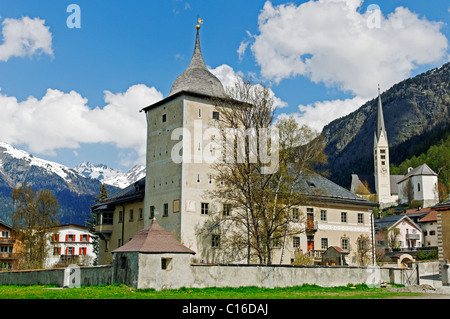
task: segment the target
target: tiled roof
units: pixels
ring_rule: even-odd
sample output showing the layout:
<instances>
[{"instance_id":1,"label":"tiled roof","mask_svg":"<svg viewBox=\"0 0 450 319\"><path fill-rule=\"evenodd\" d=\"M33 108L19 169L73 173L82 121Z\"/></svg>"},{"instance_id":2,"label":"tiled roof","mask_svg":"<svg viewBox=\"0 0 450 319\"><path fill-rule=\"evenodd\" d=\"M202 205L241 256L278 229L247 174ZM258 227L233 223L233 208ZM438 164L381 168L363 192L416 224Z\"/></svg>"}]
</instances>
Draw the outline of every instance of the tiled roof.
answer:
<instances>
[{"instance_id":1,"label":"tiled roof","mask_svg":"<svg viewBox=\"0 0 450 319\"><path fill-rule=\"evenodd\" d=\"M397 182L399 183L408 178L412 176L419 175L430 175L437 176L437 174L425 163L413 169L409 172L400 180Z\"/></svg>"},{"instance_id":2,"label":"tiled roof","mask_svg":"<svg viewBox=\"0 0 450 319\"><path fill-rule=\"evenodd\" d=\"M436 211L432 211L425 216L419 220L418 221L419 223L426 222L437 222L437 213Z\"/></svg>"},{"instance_id":3,"label":"tiled roof","mask_svg":"<svg viewBox=\"0 0 450 319\"><path fill-rule=\"evenodd\" d=\"M113 253L124 252L158 253L186 253L195 254L195 252L183 245L175 238L173 234L159 225L154 218L149 226L139 231L129 242L113 251Z\"/></svg>"},{"instance_id":4,"label":"tiled roof","mask_svg":"<svg viewBox=\"0 0 450 319\"><path fill-rule=\"evenodd\" d=\"M313 199L337 202L341 202L364 205L371 206L377 206L377 204L368 200L364 199L344 188L340 186L328 179L316 173L312 172L309 174L304 176L302 185L300 191Z\"/></svg>"}]
</instances>

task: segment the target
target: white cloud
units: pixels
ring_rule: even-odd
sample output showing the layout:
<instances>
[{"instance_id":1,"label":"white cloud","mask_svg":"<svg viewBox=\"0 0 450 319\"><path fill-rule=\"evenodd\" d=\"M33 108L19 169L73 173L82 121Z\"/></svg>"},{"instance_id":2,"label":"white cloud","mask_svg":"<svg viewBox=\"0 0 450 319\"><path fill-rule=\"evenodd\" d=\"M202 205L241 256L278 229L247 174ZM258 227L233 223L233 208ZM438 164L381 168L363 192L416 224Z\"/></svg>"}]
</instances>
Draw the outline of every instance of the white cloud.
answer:
<instances>
[{"instance_id":1,"label":"white cloud","mask_svg":"<svg viewBox=\"0 0 450 319\"><path fill-rule=\"evenodd\" d=\"M249 44L249 42L244 40L242 41L241 41L240 45L237 51L239 58L240 61L242 61L244 55Z\"/></svg>"},{"instance_id":2,"label":"white cloud","mask_svg":"<svg viewBox=\"0 0 450 319\"><path fill-rule=\"evenodd\" d=\"M214 69L210 69L211 73L213 73L221 82L224 88L232 88L237 80L242 80L244 77L244 75L241 71L235 72L233 68L228 65L224 64L219 66ZM275 95L275 94L269 87L269 89L274 100L274 106L280 108L288 106L288 104L284 101Z\"/></svg>"},{"instance_id":3,"label":"white cloud","mask_svg":"<svg viewBox=\"0 0 450 319\"><path fill-rule=\"evenodd\" d=\"M141 161L145 157L146 147L146 124L145 115L139 112L141 109L162 99L163 95L153 87L148 87L142 84L131 86L125 93L104 92L106 105L102 108L91 109L87 104L87 99L74 91L67 93L52 89L48 89L45 95L40 100L30 96L26 101L18 102L16 98L0 94L0 102L2 113L0 120L0 135L2 140L12 144L27 145L30 152L41 154L55 155L55 150L62 148L78 149L81 143L108 143L113 144L122 149L130 148L135 150Z\"/></svg>"},{"instance_id":4,"label":"white cloud","mask_svg":"<svg viewBox=\"0 0 450 319\"><path fill-rule=\"evenodd\" d=\"M265 3L258 20L259 34L255 35L251 48L257 62L260 66L263 77L278 82L283 79L301 75L309 77L315 83L321 82L361 97L373 97L378 83L385 89L408 77L417 66L441 61L447 57L448 41L440 31L442 24L418 17L418 15L403 7L397 7L395 11L385 16L379 11L379 27L373 27L373 15L377 13L373 11L361 12L360 7L363 0L319 0L310 1L297 5L292 3L273 6L269 1Z\"/></svg>"},{"instance_id":5,"label":"white cloud","mask_svg":"<svg viewBox=\"0 0 450 319\"><path fill-rule=\"evenodd\" d=\"M52 43L52 35L47 26L45 26L45 20L37 18L32 19L28 17L23 17L20 19L16 19L6 18L2 23L2 27L3 43L0 44L0 60L5 62L12 57L22 57L40 53L44 53L53 56Z\"/></svg>"},{"instance_id":6,"label":"white cloud","mask_svg":"<svg viewBox=\"0 0 450 319\"><path fill-rule=\"evenodd\" d=\"M291 114L280 114L278 118L281 118L292 115L299 124L306 124L320 132L321 132L324 126L333 120L347 115L357 109L368 100L360 97L355 97L343 100L335 100L315 102L307 105L299 105L299 111Z\"/></svg>"}]
</instances>

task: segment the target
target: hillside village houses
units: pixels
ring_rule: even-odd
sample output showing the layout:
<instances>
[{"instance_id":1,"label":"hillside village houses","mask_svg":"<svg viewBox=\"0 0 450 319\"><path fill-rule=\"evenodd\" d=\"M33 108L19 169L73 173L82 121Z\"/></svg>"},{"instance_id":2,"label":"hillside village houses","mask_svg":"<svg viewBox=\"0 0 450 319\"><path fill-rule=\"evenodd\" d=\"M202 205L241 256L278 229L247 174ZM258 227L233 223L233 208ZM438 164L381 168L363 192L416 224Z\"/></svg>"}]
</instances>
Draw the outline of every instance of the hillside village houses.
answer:
<instances>
[{"instance_id":1,"label":"hillside village houses","mask_svg":"<svg viewBox=\"0 0 450 319\"><path fill-rule=\"evenodd\" d=\"M46 268L62 267L71 264L75 264L87 266L93 265L96 255L93 250L93 239L88 227L72 224L67 224L54 227L47 233L47 255L44 266ZM0 270L15 270L19 268L19 261L22 250L22 246L18 236L12 226L0 220Z\"/></svg>"},{"instance_id":2,"label":"hillside village houses","mask_svg":"<svg viewBox=\"0 0 450 319\"><path fill-rule=\"evenodd\" d=\"M147 120L147 140L146 177L129 186L92 207L92 211L97 214L96 234L100 237L99 264L108 264L112 263L112 252L131 240L139 230L149 227L155 218L159 225L171 232L184 245L195 253L191 260L202 263L235 262L247 262L242 260L225 260L221 250L221 231L202 237L196 232L208 219L212 212L220 212L224 214L234 214L228 207L206 196L206 191L216 187L213 180L214 172L210 164L204 161L173 160L172 153L174 148L179 155L177 144L181 142L172 138L174 130L183 128L183 134L194 136L199 128L196 124L201 119L203 132L208 128L214 126L214 121L220 118L220 112L215 106L211 99L223 99L227 96L221 82L207 68L201 54L198 25L194 52L188 67L174 82L169 95L164 99L143 109ZM356 255L361 235L373 241L373 219L372 212L377 204L360 197L319 175L314 174L305 181L309 188L311 200L307 206L294 208L291 214L307 216L302 226L304 231L287 239L284 250L279 243L273 243L274 254L273 263L289 264L294 262L296 257L307 255L317 262L321 260L320 255L330 247L335 246L345 253L349 265L359 264ZM202 145L190 145L191 155ZM369 263L373 263L374 254L370 250Z\"/></svg>"}]
</instances>

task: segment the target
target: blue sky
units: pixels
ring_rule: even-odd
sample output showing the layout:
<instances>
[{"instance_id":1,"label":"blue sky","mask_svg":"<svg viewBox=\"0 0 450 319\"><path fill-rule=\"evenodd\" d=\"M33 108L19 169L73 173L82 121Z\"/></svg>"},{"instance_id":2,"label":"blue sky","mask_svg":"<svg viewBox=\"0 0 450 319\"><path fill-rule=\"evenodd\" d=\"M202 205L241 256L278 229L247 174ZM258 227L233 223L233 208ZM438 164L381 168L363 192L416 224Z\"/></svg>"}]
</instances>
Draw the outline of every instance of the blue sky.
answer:
<instances>
[{"instance_id":1,"label":"blue sky","mask_svg":"<svg viewBox=\"0 0 450 319\"><path fill-rule=\"evenodd\" d=\"M320 131L325 124L338 117L346 115L376 95L378 82L383 92L401 80L449 62L449 37L450 5L447 0L400 0L370 1L354 0L292 1L231 0L103 1L22 0L10 1L0 0L0 139L40 157L72 167L86 161L105 164L125 171L136 163L143 164L145 149L145 115L138 110L167 96L175 79L188 65L193 52L197 16L204 20L200 32L202 53L207 66L227 85L237 76L244 76L269 86L279 102L278 116L293 115L299 122L308 124ZM71 3L80 7L81 28L68 28L67 19L75 12L66 10Z\"/></svg>"}]
</instances>

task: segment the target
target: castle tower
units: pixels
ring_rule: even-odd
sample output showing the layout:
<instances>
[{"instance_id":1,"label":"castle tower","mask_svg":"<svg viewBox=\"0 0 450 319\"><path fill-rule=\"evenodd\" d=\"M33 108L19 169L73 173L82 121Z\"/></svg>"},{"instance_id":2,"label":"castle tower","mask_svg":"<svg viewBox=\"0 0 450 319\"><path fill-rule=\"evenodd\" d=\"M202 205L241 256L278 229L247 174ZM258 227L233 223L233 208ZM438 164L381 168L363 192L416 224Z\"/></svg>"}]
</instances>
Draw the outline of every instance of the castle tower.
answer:
<instances>
[{"instance_id":1,"label":"castle tower","mask_svg":"<svg viewBox=\"0 0 450 319\"><path fill-rule=\"evenodd\" d=\"M198 252L199 260L203 259L206 254L205 246L210 246L214 238L205 239L205 243L200 243L195 232L196 226L202 224L215 207L210 199L204 197L205 191L214 188L213 176L214 170L203 158L204 153L203 136L203 131L218 122L221 113L216 109L214 101L226 98L226 93L219 79L208 70L202 56L200 45L199 33L200 25L196 25L197 31L194 52L191 60L186 70L176 78L169 94L166 98L143 109L147 118L147 138L146 179L144 207L144 225L148 226L155 217L159 224L174 234L177 239L187 246Z\"/></svg>"},{"instance_id":2,"label":"castle tower","mask_svg":"<svg viewBox=\"0 0 450 319\"><path fill-rule=\"evenodd\" d=\"M392 202L391 196L389 162L389 151L387 133L385 128L382 105L380 93L380 88L378 88L378 98L377 121L376 130L374 134L374 164L375 186L376 191L380 205L387 204Z\"/></svg>"}]
</instances>

